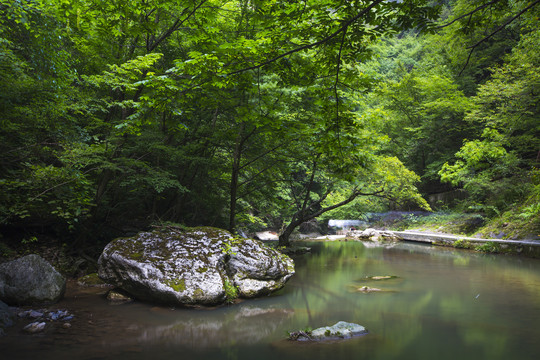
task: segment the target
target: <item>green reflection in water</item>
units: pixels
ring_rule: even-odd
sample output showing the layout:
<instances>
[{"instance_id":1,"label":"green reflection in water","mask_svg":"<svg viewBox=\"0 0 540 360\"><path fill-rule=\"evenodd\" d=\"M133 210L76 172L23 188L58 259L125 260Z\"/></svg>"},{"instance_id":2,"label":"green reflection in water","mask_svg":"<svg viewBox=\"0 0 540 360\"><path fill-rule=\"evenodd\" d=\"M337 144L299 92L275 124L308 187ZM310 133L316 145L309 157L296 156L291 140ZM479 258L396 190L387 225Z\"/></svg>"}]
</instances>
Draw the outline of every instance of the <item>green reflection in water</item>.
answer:
<instances>
[{"instance_id":1,"label":"green reflection in water","mask_svg":"<svg viewBox=\"0 0 540 360\"><path fill-rule=\"evenodd\" d=\"M385 359L395 358L428 359L436 358L489 359L520 358L521 354L540 354L535 346L529 346L540 333L537 325L540 318L540 269L538 260L480 254L466 251L407 245L386 248L380 246L367 248L360 243L317 243L316 251L297 267L298 271L294 280L295 290L289 300L295 311L294 321L316 327L331 324L339 320L357 322L367 327L370 333L361 343L362 348L348 349L356 353L369 349L370 358ZM363 277L397 275L401 281L382 282L368 285L395 291L387 293L352 293L346 289L352 284L362 285Z\"/></svg>"}]
</instances>

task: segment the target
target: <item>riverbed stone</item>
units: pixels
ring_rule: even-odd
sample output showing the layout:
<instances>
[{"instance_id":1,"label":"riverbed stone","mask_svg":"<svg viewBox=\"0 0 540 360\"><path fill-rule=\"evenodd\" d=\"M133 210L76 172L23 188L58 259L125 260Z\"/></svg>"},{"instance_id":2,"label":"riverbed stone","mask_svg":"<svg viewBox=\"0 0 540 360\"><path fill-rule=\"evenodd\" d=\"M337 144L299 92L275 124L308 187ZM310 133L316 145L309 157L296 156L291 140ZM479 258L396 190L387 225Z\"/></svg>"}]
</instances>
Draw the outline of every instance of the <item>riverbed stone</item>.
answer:
<instances>
[{"instance_id":1,"label":"riverbed stone","mask_svg":"<svg viewBox=\"0 0 540 360\"><path fill-rule=\"evenodd\" d=\"M44 331L46 324L45 322L33 322L24 327L23 330L24 331L30 334L33 334L38 333Z\"/></svg>"},{"instance_id":2,"label":"riverbed stone","mask_svg":"<svg viewBox=\"0 0 540 360\"><path fill-rule=\"evenodd\" d=\"M256 240L235 238L225 230L207 227L184 229L176 227L167 227L148 232L142 232L133 237L116 239L107 245L99 259L99 275L104 281L122 289L137 299L153 303L173 305L206 305L217 304L232 300L231 296L238 296L247 298L268 294L283 287L285 283L294 273L294 263L290 258Z\"/></svg>"},{"instance_id":3,"label":"riverbed stone","mask_svg":"<svg viewBox=\"0 0 540 360\"><path fill-rule=\"evenodd\" d=\"M10 262L0 264L0 300L10 305L15 305L20 306L25 305L48 304L57 302L63 297L66 287L66 280L60 273L56 271L52 265L38 255L32 254Z\"/></svg>"}]
</instances>

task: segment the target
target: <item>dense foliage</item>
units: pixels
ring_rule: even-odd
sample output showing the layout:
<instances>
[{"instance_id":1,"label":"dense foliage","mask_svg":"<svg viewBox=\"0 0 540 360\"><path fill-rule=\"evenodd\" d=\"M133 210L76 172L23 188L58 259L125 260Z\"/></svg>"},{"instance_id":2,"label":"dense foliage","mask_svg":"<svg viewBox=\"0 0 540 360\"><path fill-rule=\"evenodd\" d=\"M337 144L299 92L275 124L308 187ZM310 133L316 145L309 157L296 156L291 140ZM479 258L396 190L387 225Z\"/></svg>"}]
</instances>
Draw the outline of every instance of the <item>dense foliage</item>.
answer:
<instances>
[{"instance_id":1,"label":"dense foliage","mask_svg":"<svg viewBox=\"0 0 540 360\"><path fill-rule=\"evenodd\" d=\"M0 0L0 226L4 234L26 238L45 233L84 245L161 222L210 225L251 231L268 227L283 230L282 243L286 244L291 231L305 221L328 214L355 217L371 209L429 207L421 196L462 187L470 194L469 204L483 211L502 212L514 203L525 202L528 219L538 219L539 84L537 47L539 42L537 1L450 1L442 4L421 0L399 2L319 0L294 1L248 0L123 0Z\"/></svg>"}]
</instances>

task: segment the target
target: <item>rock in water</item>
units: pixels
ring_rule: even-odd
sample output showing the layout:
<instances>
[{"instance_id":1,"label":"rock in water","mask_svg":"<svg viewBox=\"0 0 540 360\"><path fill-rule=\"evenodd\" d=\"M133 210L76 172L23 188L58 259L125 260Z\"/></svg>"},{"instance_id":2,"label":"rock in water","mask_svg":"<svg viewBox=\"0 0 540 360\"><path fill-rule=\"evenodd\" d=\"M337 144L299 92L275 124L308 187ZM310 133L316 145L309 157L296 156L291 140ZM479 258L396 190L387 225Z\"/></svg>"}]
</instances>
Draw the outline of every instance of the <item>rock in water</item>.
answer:
<instances>
[{"instance_id":1,"label":"rock in water","mask_svg":"<svg viewBox=\"0 0 540 360\"><path fill-rule=\"evenodd\" d=\"M252 239L234 239L230 233L224 230L208 227L202 227L185 230L174 227L168 227L149 232L143 232L131 238L116 239L107 245L99 259L99 275L103 280L124 290L134 297L148 302L175 305L218 304L230 300L230 296L252 297L266 294L281 288L294 273L294 265L291 259L275 250L269 248L260 242Z\"/></svg>"},{"instance_id":2,"label":"rock in water","mask_svg":"<svg viewBox=\"0 0 540 360\"><path fill-rule=\"evenodd\" d=\"M250 239L246 239L232 247L230 256L227 260L226 265L227 274L232 277L234 285L238 287L239 296L249 298L268 294L283 287L286 280L291 277L294 272L294 265L292 260L287 256L282 254L276 250L270 248L258 241Z\"/></svg>"},{"instance_id":3,"label":"rock in water","mask_svg":"<svg viewBox=\"0 0 540 360\"><path fill-rule=\"evenodd\" d=\"M335 339L347 339L356 336L366 334L367 330L362 326L357 324L341 321L330 327L324 327L313 330L310 335L314 339L318 340Z\"/></svg>"},{"instance_id":4,"label":"rock in water","mask_svg":"<svg viewBox=\"0 0 540 360\"><path fill-rule=\"evenodd\" d=\"M121 291L117 291L113 289L108 292L106 297L109 302L116 304L122 304L132 302L133 300L132 298L125 294Z\"/></svg>"},{"instance_id":5,"label":"rock in water","mask_svg":"<svg viewBox=\"0 0 540 360\"><path fill-rule=\"evenodd\" d=\"M357 324L341 321L332 326L323 327L310 331L303 331L290 333L290 339L300 341L316 341L348 339L357 336L366 334L369 332L362 326Z\"/></svg>"},{"instance_id":6,"label":"rock in water","mask_svg":"<svg viewBox=\"0 0 540 360\"><path fill-rule=\"evenodd\" d=\"M0 299L10 305L29 305L54 303L61 299L65 291L66 285L66 279L59 273L45 260L38 255L32 254L4 264L0 264Z\"/></svg>"}]
</instances>

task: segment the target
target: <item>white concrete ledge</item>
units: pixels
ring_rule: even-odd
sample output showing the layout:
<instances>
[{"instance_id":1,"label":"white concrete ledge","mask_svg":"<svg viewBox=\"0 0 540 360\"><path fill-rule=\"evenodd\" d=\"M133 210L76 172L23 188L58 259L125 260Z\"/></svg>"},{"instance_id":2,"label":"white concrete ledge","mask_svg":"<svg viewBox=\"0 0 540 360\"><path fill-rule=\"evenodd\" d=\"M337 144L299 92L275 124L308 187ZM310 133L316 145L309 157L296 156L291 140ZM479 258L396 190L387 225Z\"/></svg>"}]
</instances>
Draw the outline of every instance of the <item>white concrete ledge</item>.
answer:
<instances>
[{"instance_id":1,"label":"white concrete ledge","mask_svg":"<svg viewBox=\"0 0 540 360\"><path fill-rule=\"evenodd\" d=\"M454 242L459 240L466 241L473 243L484 243L489 242L501 244L508 244L526 246L540 246L540 241L528 240L512 240L494 239L480 238L466 237L457 235L441 234L425 232L407 231L387 231L394 234L398 237L404 240L429 243L448 242Z\"/></svg>"}]
</instances>

